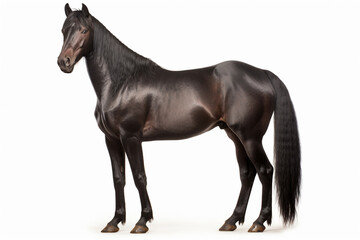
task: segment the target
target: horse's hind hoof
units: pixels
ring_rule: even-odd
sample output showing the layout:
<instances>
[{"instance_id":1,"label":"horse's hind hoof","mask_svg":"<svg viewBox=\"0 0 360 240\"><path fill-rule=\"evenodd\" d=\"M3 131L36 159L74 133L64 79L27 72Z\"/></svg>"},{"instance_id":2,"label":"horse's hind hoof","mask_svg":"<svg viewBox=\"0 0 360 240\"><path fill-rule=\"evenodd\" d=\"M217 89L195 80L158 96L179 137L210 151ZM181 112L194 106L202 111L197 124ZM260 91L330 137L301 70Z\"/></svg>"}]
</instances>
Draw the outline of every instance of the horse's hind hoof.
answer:
<instances>
[{"instance_id":1,"label":"horse's hind hoof","mask_svg":"<svg viewBox=\"0 0 360 240\"><path fill-rule=\"evenodd\" d=\"M261 224L257 223L255 223L249 228L248 232L253 232L251 233L256 232L263 232L265 230L265 226Z\"/></svg>"},{"instance_id":2,"label":"horse's hind hoof","mask_svg":"<svg viewBox=\"0 0 360 240\"><path fill-rule=\"evenodd\" d=\"M135 225L135 226L130 233L138 234L141 233L145 233L149 230L147 226L139 225Z\"/></svg>"},{"instance_id":3,"label":"horse's hind hoof","mask_svg":"<svg viewBox=\"0 0 360 240\"><path fill-rule=\"evenodd\" d=\"M237 228L236 225L228 224L229 223L224 223L223 226L218 230L221 231L233 231Z\"/></svg>"},{"instance_id":4,"label":"horse's hind hoof","mask_svg":"<svg viewBox=\"0 0 360 240\"><path fill-rule=\"evenodd\" d=\"M107 226L100 232L105 233L111 233L118 232L119 230L119 228L118 227L113 225L107 224Z\"/></svg>"}]
</instances>

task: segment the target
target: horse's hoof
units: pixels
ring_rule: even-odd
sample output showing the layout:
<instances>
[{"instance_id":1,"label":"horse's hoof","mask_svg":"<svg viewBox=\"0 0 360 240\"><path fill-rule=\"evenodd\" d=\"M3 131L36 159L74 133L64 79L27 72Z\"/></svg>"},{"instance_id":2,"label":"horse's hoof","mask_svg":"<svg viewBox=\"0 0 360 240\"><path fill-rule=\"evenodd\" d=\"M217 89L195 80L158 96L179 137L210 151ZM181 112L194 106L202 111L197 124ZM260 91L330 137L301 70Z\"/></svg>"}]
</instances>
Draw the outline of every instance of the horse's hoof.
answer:
<instances>
[{"instance_id":1,"label":"horse's hoof","mask_svg":"<svg viewBox=\"0 0 360 240\"><path fill-rule=\"evenodd\" d=\"M105 233L112 233L120 231L118 230L120 229L116 226L107 224L107 226L100 232Z\"/></svg>"},{"instance_id":2,"label":"horse's hoof","mask_svg":"<svg viewBox=\"0 0 360 240\"><path fill-rule=\"evenodd\" d=\"M148 227L141 225L135 225L135 226L130 233L138 234L139 233L145 233L149 230Z\"/></svg>"},{"instance_id":3,"label":"horse's hoof","mask_svg":"<svg viewBox=\"0 0 360 240\"><path fill-rule=\"evenodd\" d=\"M228 224L229 223L224 223L223 226L218 230L221 231L233 231L237 228L236 225Z\"/></svg>"},{"instance_id":4,"label":"horse's hoof","mask_svg":"<svg viewBox=\"0 0 360 240\"><path fill-rule=\"evenodd\" d=\"M248 232L263 232L265 230L265 226L261 224L255 223L249 228Z\"/></svg>"}]
</instances>

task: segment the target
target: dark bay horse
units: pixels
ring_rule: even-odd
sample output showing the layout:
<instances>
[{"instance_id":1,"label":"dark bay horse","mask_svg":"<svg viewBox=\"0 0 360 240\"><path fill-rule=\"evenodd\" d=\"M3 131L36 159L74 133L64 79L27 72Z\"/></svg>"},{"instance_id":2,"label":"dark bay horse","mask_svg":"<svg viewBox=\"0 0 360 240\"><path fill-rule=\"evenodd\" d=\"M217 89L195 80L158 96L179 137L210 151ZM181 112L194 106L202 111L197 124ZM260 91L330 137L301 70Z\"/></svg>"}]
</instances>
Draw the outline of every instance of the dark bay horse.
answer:
<instances>
[{"instance_id":1,"label":"dark bay horse","mask_svg":"<svg viewBox=\"0 0 360 240\"><path fill-rule=\"evenodd\" d=\"M262 140L274 112L275 124L275 181L280 211L285 224L293 223L300 194L301 171L300 160L300 146L295 112L288 91L279 78L269 71L256 68L241 62L231 61L200 69L183 71L167 71L150 60L139 55L128 48L114 36L94 17L90 13L84 4L81 11L73 11L66 3L65 12L67 17L62 28L64 39L62 50L58 59L58 65L64 73L71 73L76 63L84 56L90 78L97 96L95 115L99 128L103 131L111 160L116 199L115 216L101 232L115 232L119 230L118 223L126 221L124 193L125 177L125 154L127 155L141 202L141 216L131 233L144 233L148 231L146 223L154 217L146 187L147 183L143 161L142 142L156 140L174 140L188 138L201 134L217 126L224 130L235 145L237 160L240 168L241 190L234 212L219 230L223 231L232 231L236 229L236 223L242 224L255 176L258 175L262 185L262 203L260 213L248 232L261 232L265 230L264 221L271 225L272 211L272 179L274 170L266 155L262 145Z\"/></svg>"}]
</instances>

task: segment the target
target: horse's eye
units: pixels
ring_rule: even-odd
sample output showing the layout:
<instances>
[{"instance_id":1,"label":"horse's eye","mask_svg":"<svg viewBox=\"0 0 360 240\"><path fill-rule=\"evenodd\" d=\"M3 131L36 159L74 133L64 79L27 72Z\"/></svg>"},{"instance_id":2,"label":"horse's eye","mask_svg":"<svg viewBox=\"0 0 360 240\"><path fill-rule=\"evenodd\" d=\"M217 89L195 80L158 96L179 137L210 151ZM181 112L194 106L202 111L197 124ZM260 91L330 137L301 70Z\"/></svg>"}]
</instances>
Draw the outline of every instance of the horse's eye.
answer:
<instances>
[{"instance_id":1,"label":"horse's eye","mask_svg":"<svg viewBox=\"0 0 360 240\"><path fill-rule=\"evenodd\" d=\"M84 34L87 33L87 30L85 29L80 33Z\"/></svg>"}]
</instances>

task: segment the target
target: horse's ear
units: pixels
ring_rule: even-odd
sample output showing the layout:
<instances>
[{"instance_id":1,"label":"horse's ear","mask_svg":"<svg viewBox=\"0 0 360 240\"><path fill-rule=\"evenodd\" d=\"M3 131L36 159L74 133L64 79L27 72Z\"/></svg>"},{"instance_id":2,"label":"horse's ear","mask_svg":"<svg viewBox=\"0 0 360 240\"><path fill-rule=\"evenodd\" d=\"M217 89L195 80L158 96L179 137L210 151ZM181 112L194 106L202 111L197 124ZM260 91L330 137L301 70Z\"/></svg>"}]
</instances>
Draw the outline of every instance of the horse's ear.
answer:
<instances>
[{"instance_id":1,"label":"horse's ear","mask_svg":"<svg viewBox=\"0 0 360 240\"><path fill-rule=\"evenodd\" d=\"M72 10L69 5L68 2L65 6L65 13L67 17L72 11Z\"/></svg>"},{"instance_id":2,"label":"horse's ear","mask_svg":"<svg viewBox=\"0 0 360 240\"><path fill-rule=\"evenodd\" d=\"M84 17L89 17L90 13L89 15L89 11L86 5L84 4L82 4L82 13L86 16Z\"/></svg>"}]
</instances>

